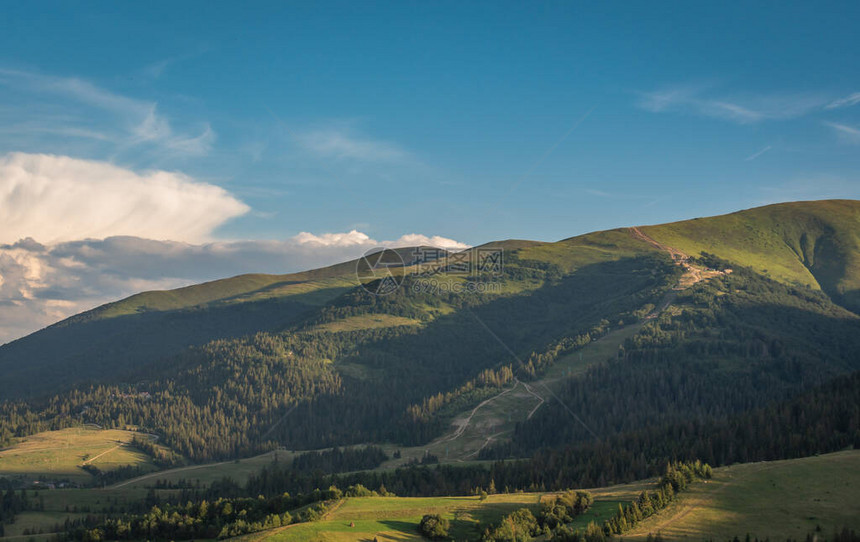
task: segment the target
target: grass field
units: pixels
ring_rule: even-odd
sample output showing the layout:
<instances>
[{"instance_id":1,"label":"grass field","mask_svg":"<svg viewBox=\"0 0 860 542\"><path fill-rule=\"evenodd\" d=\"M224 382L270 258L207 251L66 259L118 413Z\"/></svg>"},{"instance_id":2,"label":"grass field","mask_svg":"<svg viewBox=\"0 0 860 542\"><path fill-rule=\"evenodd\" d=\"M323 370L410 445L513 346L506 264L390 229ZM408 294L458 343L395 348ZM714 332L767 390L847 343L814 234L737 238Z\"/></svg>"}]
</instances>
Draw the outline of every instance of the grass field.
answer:
<instances>
[{"instance_id":1,"label":"grass field","mask_svg":"<svg viewBox=\"0 0 860 542\"><path fill-rule=\"evenodd\" d=\"M384 314L364 314L366 315L353 316L322 324L312 329L316 331L341 332L369 329L404 326L416 326L421 325L421 321L416 319Z\"/></svg>"},{"instance_id":2,"label":"grass field","mask_svg":"<svg viewBox=\"0 0 860 542\"><path fill-rule=\"evenodd\" d=\"M742 538L748 533L761 539L767 536L772 540L783 540L790 537L801 539L820 525L825 536L842 525L860 529L860 451L853 450L803 459L737 465L715 469L712 481L695 483L673 505L622 536L626 540L642 540L650 533L660 532L667 540L728 540L736 535ZM485 527L497 523L505 515L521 507L538 508L540 502L552 494L521 493L504 495L491 495L485 502L473 497L407 498L389 497L347 498L320 522L295 525L243 537L241 542L254 542L263 540L307 542L339 542L367 540L396 541L424 540L418 535L417 527L422 515L436 512L451 521L452 540L477 540ZM596 500L590 511L575 520L573 527L583 529L591 520L600 524L614 515L620 503L629 503L644 489L653 489L656 479L590 490Z\"/></svg>"},{"instance_id":3,"label":"grass field","mask_svg":"<svg viewBox=\"0 0 860 542\"><path fill-rule=\"evenodd\" d=\"M646 520L633 531L623 534L626 540L642 540L649 533L661 533L667 540L727 540L736 535L742 539L747 533L760 539L784 540L790 537L802 540L819 525L828 538L835 528L848 527L860 530L860 451L852 450L831 454L794 460L743 464L715 470L713 479L707 483L697 483L676 502L657 516Z\"/></svg>"},{"instance_id":4,"label":"grass field","mask_svg":"<svg viewBox=\"0 0 860 542\"><path fill-rule=\"evenodd\" d=\"M450 534L454 540L476 540L485 527L500 521L502 517L519 508L526 507L538 510L541 495L532 493L505 495L492 495L482 502L476 497L401 498L395 497L348 498L326 516L324 521L295 525L246 537L240 540L247 541L266 540L300 542L369 540L392 541L425 540L418 534L417 527L423 514L437 513L451 521Z\"/></svg>"},{"instance_id":5,"label":"grass field","mask_svg":"<svg viewBox=\"0 0 860 542\"><path fill-rule=\"evenodd\" d=\"M14 445L0 451L0 476L13 476L36 479L42 477L82 482L90 480L92 476L80 468L84 464L94 465L105 472L126 464L155 469L147 455L127 445L135 436L140 439L151 438L144 434L118 430L105 430L89 427L76 427L62 430L39 433L22 439Z\"/></svg>"}]
</instances>

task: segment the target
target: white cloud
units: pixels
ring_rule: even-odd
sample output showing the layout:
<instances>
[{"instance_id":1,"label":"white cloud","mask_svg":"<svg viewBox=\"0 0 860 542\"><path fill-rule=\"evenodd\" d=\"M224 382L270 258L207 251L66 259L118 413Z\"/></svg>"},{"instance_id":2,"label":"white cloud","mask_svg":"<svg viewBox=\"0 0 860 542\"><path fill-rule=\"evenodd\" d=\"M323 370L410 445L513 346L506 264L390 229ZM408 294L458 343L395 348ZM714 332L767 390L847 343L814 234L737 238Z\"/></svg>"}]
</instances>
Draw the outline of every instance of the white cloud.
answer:
<instances>
[{"instance_id":1,"label":"white cloud","mask_svg":"<svg viewBox=\"0 0 860 542\"><path fill-rule=\"evenodd\" d=\"M198 135L174 131L168 118L158 112L157 103L129 97L103 89L86 80L74 77L60 77L16 70L0 69L0 85L23 92L29 100L51 95L68 101L67 110L76 109L69 104L75 103L86 111L95 111L106 114L119 123L120 136L114 136L118 144L132 145L149 144L174 153L195 156L208 154L216 137L210 125L204 123ZM50 127L54 131L60 130L71 137L90 137L94 132L91 127L79 125L91 122L92 115L83 114L77 125L66 119ZM20 132L26 133L27 122L15 123Z\"/></svg>"},{"instance_id":2,"label":"white cloud","mask_svg":"<svg viewBox=\"0 0 860 542\"><path fill-rule=\"evenodd\" d=\"M798 94L784 93L762 94L716 95L705 86L676 86L641 94L637 105L641 108L655 113L666 112L684 113L719 119L740 124L750 124L770 120L783 120L801 117L825 106L827 100L818 94Z\"/></svg>"},{"instance_id":3,"label":"white cloud","mask_svg":"<svg viewBox=\"0 0 860 542\"><path fill-rule=\"evenodd\" d=\"M246 213L250 209L222 188L200 182L180 173L161 171L136 172L103 162L82 160L69 157L39 154L10 153L0 158L0 243L11 243L28 236L45 243L85 238L102 238L119 235L130 235L150 238L197 242L208 239L214 229L228 220Z\"/></svg>"},{"instance_id":4,"label":"white cloud","mask_svg":"<svg viewBox=\"0 0 860 542\"><path fill-rule=\"evenodd\" d=\"M345 233L327 233L316 235L306 232L301 232L293 238L299 245L307 245L323 247L344 247L367 244L369 243L373 244L377 242L371 240L369 236L355 230Z\"/></svg>"},{"instance_id":5,"label":"white cloud","mask_svg":"<svg viewBox=\"0 0 860 542\"><path fill-rule=\"evenodd\" d=\"M357 136L344 129L319 129L295 135L296 139L302 147L322 157L340 159L348 159L366 162L401 162L409 159L411 154L392 143Z\"/></svg>"},{"instance_id":6,"label":"white cloud","mask_svg":"<svg viewBox=\"0 0 860 542\"><path fill-rule=\"evenodd\" d=\"M840 123L830 122L823 122L823 124L833 129L844 140L851 143L860 143L860 129Z\"/></svg>"},{"instance_id":7,"label":"white cloud","mask_svg":"<svg viewBox=\"0 0 860 542\"><path fill-rule=\"evenodd\" d=\"M860 102L860 92L855 92L843 98L833 101L826 106L826 109L833 109L846 107L850 107L856 105Z\"/></svg>"},{"instance_id":8,"label":"white cloud","mask_svg":"<svg viewBox=\"0 0 860 542\"><path fill-rule=\"evenodd\" d=\"M292 238L294 242L301 246L328 247L362 247L366 248L385 247L389 248L423 246L431 246L448 250L462 250L470 247L469 245L447 238L439 236L429 236L413 233L403 235L396 240L388 241L377 241L371 238L366 234L353 229L349 232L343 233L326 233L317 235L306 232L302 232Z\"/></svg>"},{"instance_id":9,"label":"white cloud","mask_svg":"<svg viewBox=\"0 0 860 542\"><path fill-rule=\"evenodd\" d=\"M102 240L80 240L44 245L30 239L0 246L0 343L22 336L69 316L108 302L145 290L175 288L190 284L252 272L280 274L321 267L357 258L373 248L431 245L453 250L467 248L466 244L442 237L410 234L388 241L378 241L361 232L355 230L343 233L301 234L282 241L251 241L217 242L199 245L170 241L158 241L133 237L113 237Z\"/></svg>"},{"instance_id":10,"label":"white cloud","mask_svg":"<svg viewBox=\"0 0 860 542\"><path fill-rule=\"evenodd\" d=\"M396 247L411 246L430 246L445 249L451 251L463 250L471 247L470 246L452 239L439 236L427 236L413 233L402 236L394 241L381 243L390 248Z\"/></svg>"}]
</instances>

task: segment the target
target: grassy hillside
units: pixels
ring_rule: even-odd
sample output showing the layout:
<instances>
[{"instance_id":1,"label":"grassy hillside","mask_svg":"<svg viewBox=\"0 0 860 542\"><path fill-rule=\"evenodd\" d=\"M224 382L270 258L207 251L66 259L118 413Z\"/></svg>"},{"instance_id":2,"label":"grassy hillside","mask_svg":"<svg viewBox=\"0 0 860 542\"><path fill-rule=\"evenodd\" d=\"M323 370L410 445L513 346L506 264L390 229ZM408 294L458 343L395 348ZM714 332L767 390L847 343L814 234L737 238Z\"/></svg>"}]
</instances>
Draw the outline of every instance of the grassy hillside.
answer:
<instances>
[{"instance_id":1,"label":"grassy hillside","mask_svg":"<svg viewBox=\"0 0 860 542\"><path fill-rule=\"evenodd\" d=\"M516 253L517 257L524 260L533 260L557 265L566 272L570 273L587 266L598 263L634 257L659 252L653 247L631 236L629 232L621 229L590 233L552 243L526 246Z\"/></svg>"},{"instance_id":2,"label":"grassy hillside","mask_svg":"<svg viewBox=\"0 0 860 542\"><path fill-rule=\"evenodd\" d=\"M170 291L146 292L75 316L29 336L0 347L0 368L6 376L0 383L0 399L34 396L47 392L56 392L86 381L109 381L133 370L139 374L147 365L188 348L217 339L237 337L261 331L284 329L343 293L356 287L355 262L348 262L334 267L290 275L246 275Z\"/></svg>"},{"instance_id":3,"label":"grassy hillside","mask_svg":"<svg viewBox=\"0 0 860 542\"><path fill-rule=\"evenodd\" d=\"M860 202L851 200L831 200L777 204L715 217L703 218L640 228L643 232L659 242L694 256L707 252L735 263L750 267L779 281L820 288L833 298L856 311L860 308Z\"/></svg>"},{"instance_id":4,"label":"grassy hillside","mask_svg":"<svg viewBox=\"0 0 860 542\"><path fill-rule=\"evenodd\" d=\"M707 483L696 484L676 502L660 514L641 523L635 530L625 533L624 538L630 540L644 540L648 533L660 532L666 540L728 540L735 536L742 538L748 533L761 540L768 537L772 540L803 539L820 526L823 536L829 537L835 529L846 527L860 530L860 516L857 511L858 488L860 484L860 450L842 452L794 460L742 464L714 470L714 478Z\"/></svg>"},{"instance_id":5,"label":"grassy hillside","mask_svg":"<svg viewBox=\"0 0 860 542\"><path fill-rule=\"evenodd\" d=\"M255 300L305 293L322 289L349 287L356 285L354 278L355 262L351 261L315 270L283 275L249 274L190 286L173 290L144 292L69 319L68 323L73 323L82 319L97 318L108 318L150 311L169 311L189 308L218 302L225 303Z\"/></svg>"},{"instance_id":6,"label":"grassy hillside","mask_svg":"<svg viewBox=\"0 0 860 542\"><path fill-rule=\"evenodd\" d=\"M30 480L44 478L51 480L67 479L74 482L85 483L92 480L92 476L81 468L84 465L92 465L103 471L110 471L118 467L129 465L153 470L157 470L147 455L130 445L133 438L143 439L152 438L140 433L118 430L104 430L88 427L77 427L56 431L51 431L40 433L21 439L15 444L0 451L0 476Z\"/></svg>"}]
</instances>

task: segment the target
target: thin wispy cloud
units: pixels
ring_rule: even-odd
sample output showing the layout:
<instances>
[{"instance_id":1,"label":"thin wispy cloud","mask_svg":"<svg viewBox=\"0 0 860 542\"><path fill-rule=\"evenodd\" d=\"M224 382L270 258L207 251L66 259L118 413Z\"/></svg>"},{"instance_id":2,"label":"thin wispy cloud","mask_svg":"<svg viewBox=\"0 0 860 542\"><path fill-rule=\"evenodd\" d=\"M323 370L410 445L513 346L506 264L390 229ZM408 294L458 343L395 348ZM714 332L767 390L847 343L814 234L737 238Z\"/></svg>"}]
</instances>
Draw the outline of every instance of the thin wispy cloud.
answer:
<instances>
[{"instance_id":1,"label":"thin wispy cloud","mask_svg":"<svg viewBox=\"0 0 860 542\"><path fill-rule=\"evenodd\" d=\"M840 123L824 121L823 124L829 127L833 130L844 140L851 143L860 143L860 128L858 128Z\"/></svg>"},{"instance_id":2,"label":"thin wispy cloud","mask_svg":"<svg viewBox=\"0 0 860 542\"><path fill-rule=\"evenodd\" d=\"M328 128L312 130L307 132L294 134L294 138L304 149L324 158L329 158L377 163L401 163L411 159L411 154L394 143L372 139L364 136L357 135L346 129Z\"/></svg>"},{"instance_id":3,"label":"thin wispy cloud","mask_svg":"<svg viewBox=\"0 0 860 542\"><path fill-rule=\"evenodd\" d=\"M751 161L755 160L763 155L772 149L772 146L768 145L744 159L744 161L750 162Z\"/></svg>"},{"instance_id":4,"label":"thin wispy cloud","mask_svg":"<svg viewBox=\"0 0 860 542\"><path fill-rule=\"evenodd\" d=\"M758 122L766 118L766 114L760 111L756 111L738 104L728 102L711 100L705 100L698 103L698 107L703 114L717 118L721 118L741 123L749 123Z\"/></svg>"},{"instance_id":5,"label":"thin wispy cloud","mask_svg":"<svg viewBox=\"0 0 860 542\"><path fill-rule=\"evenodd\" d=\"M185 155L201 156L207 154L211 149L216 139L216 135L214 131L208 123L206 123L202 132L199 136L184 138L171 138L164 142L167 149Z\"/></svg>"},{"instance_id":6,"label":"thin wispy cloud","mask_svg":"<svg viewBox=\"0 0 860 542\"><path fill-rule=\"evenodd\" d=\"M784 120L802 117L814 111L822 109L827 103L827 99L820 95L784 93L762 94L753 93L727 94L716 92L711 87L690 85L664 88L654 91L641 93L637 105L644 110L656 113L674 113L687 114L718 119L739 124L751 124L765 121Z\"/></svg>"},{"instance_id":7,"label":"thin wispy cloud","mask_svg":"<svg viewBox=\"0 0 860 542\"><path fill-rule=\"evenodd\" d=\"M159 79L167 73L169 69L177 64L185 62L199 57L210 51L209 47L201 46L194 50L181 54L173 55L153 62L143 67L140 71L144 76L154 79Z\"/></svg>"},{"instance_id":8,"label":"thin wispy cloud","mask_svg":"<svg viewBox=\"0 0 860 542\"><path fill-rule=\"evenodd\" d=\"M855 92L843 98L834 101L828 104L825 108L828 109L834 109L854 106L860 103L860 92Z\"/></svg>"},{"instance_id":9,"label":"thin wispy cloud","mask_svg":"<svg viewBox=\"0 0 860 542\"><path fill-rule=\"evenodd\" d=\"M16 124L0 126L0 133L9 135L22 133L55 135L65 137L88 139L105 142L112 141L111 136L105 133L90 129L71 126L55 125L57 124L34 122L21 122Z\"/></svg>"},{"instance_id":10,"label":"thin wispy cloud","mask_svg":"<svg viewBox=\"0 0 860 542\"><path fill-rule=\"evenodd\" d=\"M91 138L96 132L102 135L98 139L115 141L120 148L147 144L179 154L202 156L209 152L215 139L214 132L207 122L202 123L197 133L187 131L175 132L168 117L160 113L156 102L132 98L100 87L87 80L75 77L63 77L24 71L0 68L0 86L19 93L31 104L33 102L53 104L60 100L66 111L80 111L79 115L64 114L65 120L58 120L49 132L44 126L34 127L25 122L11 124L22 133L34 133L27 130L45 133L56 133L72 137ZM103 128L99 130L92 129L93 115L87 111L94 111L103 116ZM80 117L77 125L70 118ZM29 120L24 115L22 110L22 120Z\"/></svg>"}]
</instances>

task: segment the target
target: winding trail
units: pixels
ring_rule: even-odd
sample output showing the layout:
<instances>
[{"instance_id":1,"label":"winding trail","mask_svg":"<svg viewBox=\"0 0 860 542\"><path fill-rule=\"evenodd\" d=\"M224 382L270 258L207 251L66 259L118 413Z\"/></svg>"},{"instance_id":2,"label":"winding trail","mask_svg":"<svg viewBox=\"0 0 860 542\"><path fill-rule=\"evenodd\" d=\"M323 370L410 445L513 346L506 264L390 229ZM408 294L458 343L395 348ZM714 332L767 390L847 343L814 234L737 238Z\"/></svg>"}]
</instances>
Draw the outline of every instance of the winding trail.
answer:
<instances>
[{"instance_id":1,"label":"winding trail","mask_svg":"<svg viewBox=\"0 0 860 542\"><path fill-rule=\"evenodd\" d=\"M523 385L527 391L539 400L538 404L527 414L526 420L531 419L534 414L539 408L541 406L545 403L545 399L541 396L533 391L527 384L523 382Z\"/></svg>"},{"instance_id":2,"label":"winding trail","mask_svg":"<svg viewBox=\"0 0 860 542\"><path fill-rule=\"evenodd\" d=\"M662 251L669 253L673 260L677 262L683 262L689 260L689 256L684 252L661 243L646 234L638 227L633 227L628 229L633 237L643 241Z\"/></svg>"},{"instance_id":3,"label":"winding trail","mask_svg":"<svg viewBox=\"0 0 860 542\"><path fill-rule=\"evenodd\" d=\"M649 244L656 248L669 254L675 263L675 264L684 268L684 273L675 287L674 291L682 291L704 280L731 273L731 268L724 271L719 271L711 269L706 269L702 266L691 263L689 255L682 251L659 242L646 234L637 227L633 227L628 229L632 237L636 238ZM667 302L663 310L675 299L671 298Z\"/></svg>"},{"instance_id":4,"label":"winding trail","mask_svg":"<svg viewBox=\"0 0 860 542\"><path fill-rule=\"evenodd\" d=\"M461 425L460 424L453 434L447 438L445 438L440 442L450 442L455 440L461 436L465 431L475 414L483 407L502 396L512 391L520 384L519 380L515 379L517 384L483 401L475 407Z\"/></svg>"},{"instance_id":5,"label":"winding trail","mask_svg":"<svg viewBox=\"0 0 860 542\"><path fill-rule=\"evenodd\" d=\"M730 273L730 270L718 271L704 268L691 262L689 255L683 251L659 242L645 233L638 227L632 227L627 230L632 237L670 255L674 263L685 270L676 285L662 298L652 312L642 320L653 320L670 307L680 292L703 280ZM550 377L546 375L530 385L516 378L514 385L483 401L473 408L466 417L455 421L456 427L452 432L421 448L428 449L441 444L450 443L468 434L476 433L483 430L475 426L477 419L499 414L495 413L484 416L482 411L493 402L514 391L521 385L529 395L538 401L525 415L525 420L530 420L546 401L546 395L535 390L542 386L551 397L553 393L548 386L564 378L563 376ZM482 438L481 447L464 450L460 460L474 457L491 442L502 435L509 433L510 428ZM637 331L633 326L642 326L642 322L620 328L590 344L594 345L600 341L612 341L616 333L625 330ZM520 399L518 404L512 407L518 412L523 412L527 406L523 403L525 399Z\"/></svg>"}]
</instances>

